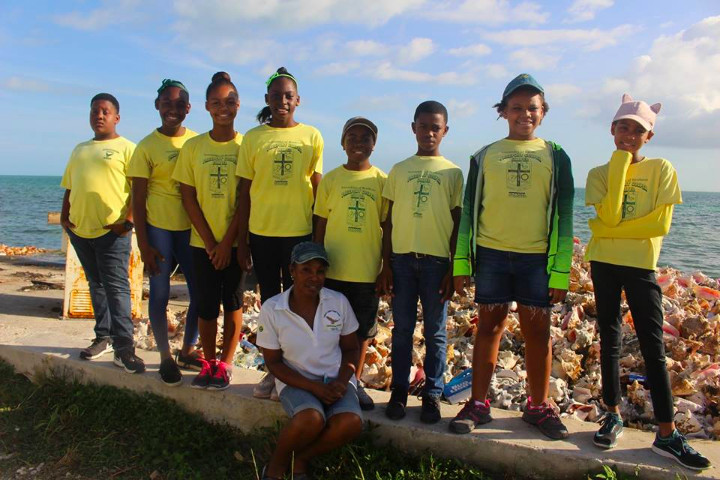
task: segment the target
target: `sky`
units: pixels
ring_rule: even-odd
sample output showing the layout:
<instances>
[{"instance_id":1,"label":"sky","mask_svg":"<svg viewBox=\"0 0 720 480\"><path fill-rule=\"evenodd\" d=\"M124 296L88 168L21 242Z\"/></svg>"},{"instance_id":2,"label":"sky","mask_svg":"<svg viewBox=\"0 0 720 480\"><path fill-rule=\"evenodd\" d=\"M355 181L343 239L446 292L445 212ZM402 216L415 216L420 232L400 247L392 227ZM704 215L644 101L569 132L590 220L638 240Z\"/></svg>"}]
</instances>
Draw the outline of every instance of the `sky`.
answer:
<instances>
[{"instance_id":1,"label":"sky","mask_svg":"<svg viewBox=\"0 0 720 480\"><path fill-rule=\"evenodd\" d=\"M194 0L34 1L0 0L0 174L61 175L73 146L93 136L88 123L89 99L101 90L115 94L122 106L118 132L136 143L160 124L153 102L162 78L180 79L189 87L193 107L184 125L202 133L212 127L204 105L204 91L216 70L229 72L242 100L235 126L242 133L256 125L255 116L264 103L265 79L281 65L298 78L301 101L295 120L318 127L325 140L325 172L346 161L339 143L342 126L350 116L365 115L379 126L379 135L372 162L385 170L417 151L410 125L415 107L424 100L437 100L448 106L450 131L440 147L443 154L467 171L469 156L484 145L507 135L507 123L492 110L507 83L519 73L529 72L544 86L550 109L536 135L561 143L572 159L576 186L583 187L589 168L607 162L614 148L609 125L624 92L650 103L663 103L652 140L643 151L649 157L667 157L675 166L684 191L720 191L720 1L635 0L631 1L595 0L514 1L504 0L402 0L368 1L330 0Z\"/></svg>"}]
</instances>

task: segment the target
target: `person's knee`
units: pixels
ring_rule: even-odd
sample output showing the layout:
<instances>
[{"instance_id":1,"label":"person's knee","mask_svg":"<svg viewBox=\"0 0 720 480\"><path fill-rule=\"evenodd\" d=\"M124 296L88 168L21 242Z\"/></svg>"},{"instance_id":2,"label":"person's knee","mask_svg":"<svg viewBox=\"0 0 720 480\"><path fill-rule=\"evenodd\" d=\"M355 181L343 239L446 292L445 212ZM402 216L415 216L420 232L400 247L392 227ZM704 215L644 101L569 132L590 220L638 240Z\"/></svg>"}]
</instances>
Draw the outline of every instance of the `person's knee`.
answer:
<instances>
[{"instance_id":1,"label":"person's knee","mask_svg":"<svg viewBox=\"0 0 720 480\"><path fill-rule=\"evenodd\" d=\"M313 408L308 408L297 413L293 418L292 423L300 426L307 434L318 433L325 427L325 419L323 415Z\"/></svg>"},{"instance_id":2,"label":"person's knee","mask_svg":"<svg viewBox=\"0 0 720 480\"><path fill-rule=\"evenodd\" d=\"M333 416L328 423L328 428L331 428L335 430L339 436L349 441L351 439L356 437L362 432L363 426L362 418L354 413L346 412Z\"/></svg>"}]
</instances>

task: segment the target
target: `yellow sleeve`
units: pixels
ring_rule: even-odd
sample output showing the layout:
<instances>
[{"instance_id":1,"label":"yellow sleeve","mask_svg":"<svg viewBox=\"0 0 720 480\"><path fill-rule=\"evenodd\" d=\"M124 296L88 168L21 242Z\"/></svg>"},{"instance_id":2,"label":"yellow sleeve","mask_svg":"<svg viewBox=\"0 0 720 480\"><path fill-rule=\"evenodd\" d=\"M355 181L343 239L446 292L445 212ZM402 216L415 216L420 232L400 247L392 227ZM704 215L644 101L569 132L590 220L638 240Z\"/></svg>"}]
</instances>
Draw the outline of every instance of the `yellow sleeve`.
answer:
<instances>
[{"instance_id":1,"label":"yellow sleeve","mask_svg":"<svg viewBox=\"0 0 720 480\"><path fill-rule=\"evenodd\" d=\"M607 225L613 227L618 225L622 219L622 209L624 188L627 170L632 160L632 154L622 150L616 150L612 155L609 165L607 183L607 190L601 202L595 204L598 217Z\"/></svg>"},{"instance_id":2,"label":"yellow sleeve","mask_svg":"<svg viewBox=\"0 0 720 480\"><path fill-rule=\"evenodd\" d=\"M330 182L328 176L324 176L320 182L318 186L315 203L314 210L314 214L320 217L324 218L328 218L329 214L328 203L328 199L331 187Z\"/></svg>"},{"instance_id":3,"label":"yellow sleeve","mask_svg":"<svg viewBox=\"0 0 720 480\"><path fill-rule=\"evenodd\" d=\"M674 206L670 204L666 204L657 208L647 215L642 217L622 222L618 225L614 227L607 226L602 220L595 218L589 220L589 224L593 237L606 238L643 239L665 236L669 232L672 219L672 215Z\"/></svg>"},{"instance_id":4,"label":"yellow sleeve","mask_svg":"<svg viewBox=\"0 0 720 480\"><path fill-rule=\"evenodd\" d=\"M178 158L172 177L175 181L191 186L195 186L195 182L192 165L194 150L191 146L186 143L180 150Z\"/></svg>"},{"instance_id":5,"label":"yellow sleeve","mask_svg":"<svg viewBox=\"0 0 720 480\"><path fill-rule=\"evenodd\" d=\"M133 155L136 148L135 144L129 141L128 141L124 152L125 160L124 169L126 176L129 169L130 163L130 161Z\"/></svg>"},{"instance_id":6,"label":"yellow sleeve","mask_svg":"<svg viewBox=\"0 0 720 480\"><path fill-rule=\"evenodd\" d=\"M387 199L391 201L395 200L394 190L394 186L396 174L395 168L392 168L387 178L382 192L382 196Z\"/></svg>"},{"instance_id":7,"label":"yellow sleeve","mask_svg":"<svg viewBox=\"0 0 720 480\"><path fill-rule=\"evenodd\" d=\"M248 179L253 180L255 172L254 169L254 158L250 142L246 134L238 150L238 158L236 170L236 176Z\"/></svg>"},{"instance_id":8,"label":"yellow sleeve","mask_svg":"<svg viewBox=\"0 0 720 480\"><path fill-rule=\"evenodd\" d=\"M463 177L462 170L457 169L457 173L455 177L454 182L452 196L450 204L452 209L462 206L463 200L463 195L462 197L463 189Z\"/></svg>"},{"instance_id":9,"label":"yellow sleeve","mask_svg":"<svg viewBox=\"0 0 720 480\"><path fill-rule=\"evenodd\" d=\"M663 161L658 183L657 188L657 198L656 203L657 205L666 204L682 204L682 199L681 192L678 184L677 173L674 167L667 161Z\"/></svg>"},{"instance_id":10,"label":"yellow sleeve","mask_svg":"<svg viewBox=\"0 0 720 480\"><path fill-rule=\"evenodd\" d=\"M152 166L150 157L143 145L139 145L135 150L131 158L127 173L127 177L135 177L149 179L152 172Z\"/></svg>"},{"instance_id":11,"label":"yellow sleeve","mask_svg":"<svg viewBox=\"0 0 720 480\"><path fill-rule=\"evenodd\" d=\"M322 174L323 168L323 163L324 141L321 135L318 130L314 136L313 143L313 157L310 164L311 168L310 175L317 173Z\"/></svg>"},{"instance_id":12,"label":"yellow sleeve","mask_svg":"<svg viewBox=\"0 0 720 480\"><path fill-rule=\"evenodd\" d=\"M66 166L60 185L67 190L72 190L72 167L73 159L75 155L75 149L74 149Z\"/></svg>"}]
</instances>

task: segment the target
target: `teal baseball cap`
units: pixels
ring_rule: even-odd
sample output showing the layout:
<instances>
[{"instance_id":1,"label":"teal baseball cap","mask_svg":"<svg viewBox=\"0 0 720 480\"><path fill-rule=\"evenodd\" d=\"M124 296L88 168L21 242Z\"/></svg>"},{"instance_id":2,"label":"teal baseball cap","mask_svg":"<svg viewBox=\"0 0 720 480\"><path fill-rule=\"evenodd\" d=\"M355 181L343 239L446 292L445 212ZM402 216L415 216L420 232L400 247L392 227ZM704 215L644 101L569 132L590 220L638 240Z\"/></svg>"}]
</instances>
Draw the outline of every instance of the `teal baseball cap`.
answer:
<instances>
[{"instance_id":1,"label":"teal baseball cap","mask_svg":"<svg viewBox=\"0 0 720 480\"><path fill-rule=\"evenodd\" d=\"M291 263L298 264L302 264L315 259L322 260L325 264L329 265L329 263L326 251L322 245L309 241L308 241L297 244L293 249L291 255Z\"/></svg>"},{"instance_id":2,"label":"teal baseball cap","mask_svg":"<svg viewBox=\"0 0 720 480\"><path fill-rule=\"evenodd\" d=\"M516 90L521 87L531 87L537 90L542 94L544 94L544 90L540 84L536 81L532 75L526 73L522 73L513 79L506 87L503 93L503 100L513 93Z\"/></svg>"}]
</instances>

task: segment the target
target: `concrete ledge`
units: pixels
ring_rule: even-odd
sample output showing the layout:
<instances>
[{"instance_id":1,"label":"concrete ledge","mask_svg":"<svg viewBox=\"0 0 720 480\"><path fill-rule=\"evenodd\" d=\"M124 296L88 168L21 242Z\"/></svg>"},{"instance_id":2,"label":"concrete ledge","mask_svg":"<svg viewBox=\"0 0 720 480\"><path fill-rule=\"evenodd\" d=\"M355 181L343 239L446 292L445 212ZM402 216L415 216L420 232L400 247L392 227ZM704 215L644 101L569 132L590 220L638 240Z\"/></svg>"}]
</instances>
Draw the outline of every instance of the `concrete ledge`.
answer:
<instances>
[{"instance_id":1,"label":"concrete ledge","mask_svg":"<svg viewBox=\"0 0 720 480\"><path fill-rule=\"evenodd\" d=\"M545 439L532 427L524 423L518 413L493 409L494 421L469 435L456 435L448 432L447 422L457 413L458 406L442 404L443 421L430 427L419 422L420 402L414 398L409 401L407 418L400 422L389 421L383 414L384 404L390 396L384 392L372 392L378 407L365 417L379 441L409 452L454 458L477 465L487 470L534 478L573 479L587 478L587 472L598 472L603 464L614 466L621 472L632 476L637 472L639 478L659 480L682 478L720 479L717 467L697 474L651 452L652 434L627 428L619 446L611 451L603 451L593 445L592 438L597 426L571 419L565 420L571 435L568 441L553 442ZM112 356L108 355L97 361L80 361L77 356L79 349L86 346L87 340L58 333L47 333L18 339L14 345L0 345L0 357L13 365L18 372L28 375L62 375L86 383L106 384L140 393L148 392L175 400L184 409L201 414L210 421L228 424L246 432L259 427L270 426L286 418L280 403L252 398L252 388L262 376L259 372L236 368L231 388L220 393L191 389L189 383L195 373L187 371L182 387L170 388L161 383L157 372L159 360L157 353L140 351L136 352L146 361L149 371L142 375L129 375L112 364ZM693 446L702 452L716 465L720 465L720 444L708 441L693 441Z\"/></svg>"}]
</instances>

